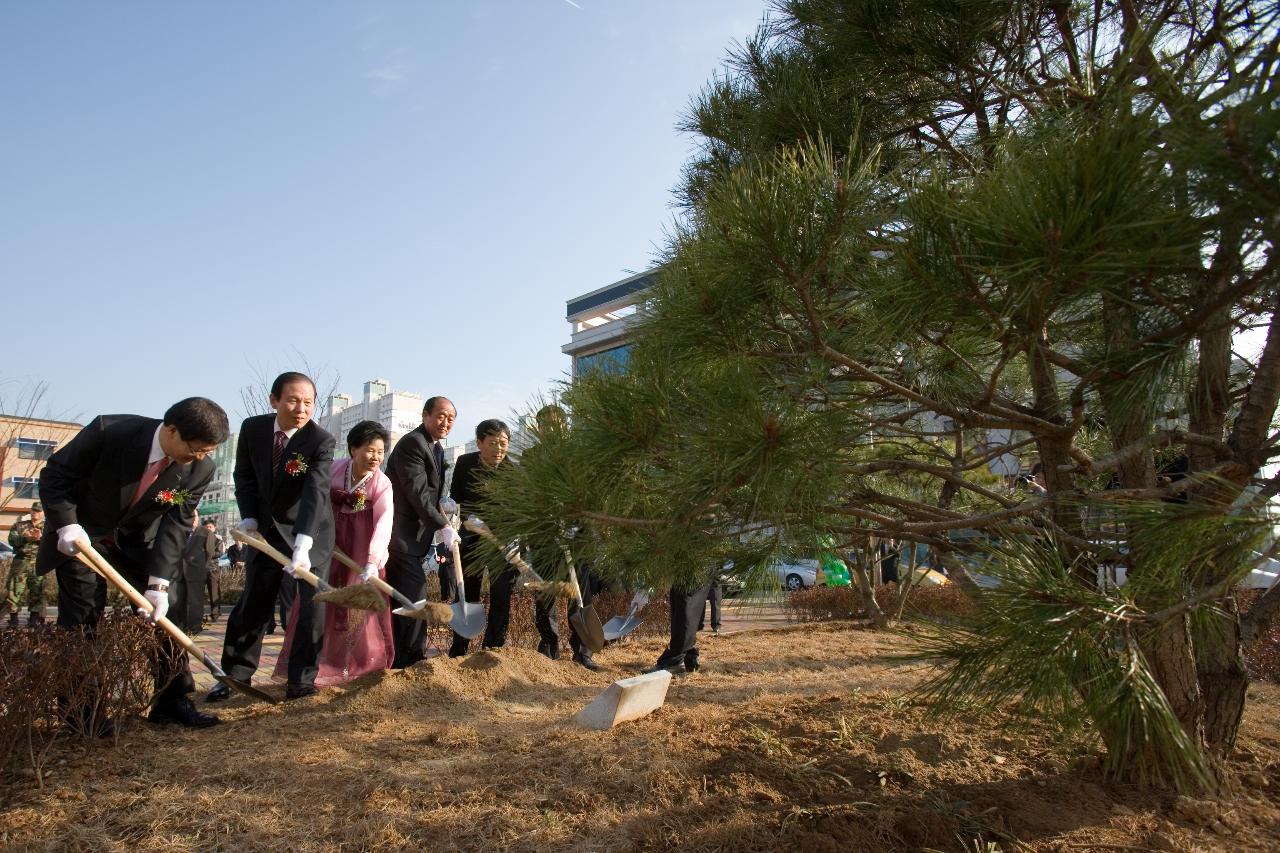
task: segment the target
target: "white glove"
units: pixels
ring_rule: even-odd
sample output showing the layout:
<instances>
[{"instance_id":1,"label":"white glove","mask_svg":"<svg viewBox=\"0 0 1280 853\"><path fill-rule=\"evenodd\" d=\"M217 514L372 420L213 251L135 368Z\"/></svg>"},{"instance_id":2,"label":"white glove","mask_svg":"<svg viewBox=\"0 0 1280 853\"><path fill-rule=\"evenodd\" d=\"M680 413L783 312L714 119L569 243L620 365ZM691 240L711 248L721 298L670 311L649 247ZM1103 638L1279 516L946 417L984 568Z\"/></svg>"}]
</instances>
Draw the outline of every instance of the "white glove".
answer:
<instances>
[{"instance_id":1,"label":"white glove","mask_svg":"<svg viewBox=\"0 0 1280 853\"><path fill-rule=\"evenodd\" d=\"M298 534L294 540L294 548L291 564L284 569L291 577L295 575L295 569L300 568L310 572L311 564L309 553L313 542L313 537L303 534Z\"/></svg>"},{"instance_id":2,"label":"white glove","mask_svg":"<svg viewBox=\"0 0 1280 853\"><path fill-rule=\"evenodd\" d=\"M237 525L236 529L243 533L256 533L258 530L258 524L255 518L245 518Z\"/></svg>"},{"instance_id":3,"label":"white glove","mask_svg":"<svg viewBox=\"0 0 1280 853\"><path fill-rule=\"evenodd\" d=\"M368 583L379 575L377 564L371 563L366 565L362 575L362 581Z\"/></svg>"},{"instance_id":4,"label":"white glove","mask_svg":"<svg viewBox=\"0 0 1280 853\"><path fill-rule=\"evenodd\" d=\"M450 526L446 526L439 530L438 535L441 544L447 548L452 549L453 545L458 541L459 537L457 531Z\"/></svg>"},{"instance_id":5,"label":"white glove","mask_svg":"<svg viewBox=\"0 0 1280 853\"><path fill-rule=\"evenodd\" d=\"M147 589L144 593L144 598L151 604L153 609L150 614L145 614L151 622L155 622L166 615L169 608L168 582L153 576L148 578L148 586L157 585L165 587L160 590Z\"/></svg>"},{"instance_id":6,"label":"white glove","mask_svg":"<svg viewBox=\"0 0 1280 853\"><path fill-rule=\"evenodd\" d=\"M57 550L68 556L74 556L77 552L75 541L82 538L88 539L87 535L82 526L73 523L57 529L58 537Z\"/></svg>"},{"instance_id":7,"label":"white glove","mask_svg":"<svg viewBox=\"0 0 1280 853\"><path fill-rule=\"evenodd\" d=\"M450 497L445 497L440 500L439 507L442 514L448 516L459 514L459 505Z\"/></svg>"},{"instance_id":8,"label":"white glove","mask_svg":"<svg viewBox=\"0 0 1280 853\"><path fill-rule=\"evenodd\" d=\"M572 525L564 530L564 537L569 540L574 540L581 531L581 528L577 525Z\"/></svg>"}]
</instances>

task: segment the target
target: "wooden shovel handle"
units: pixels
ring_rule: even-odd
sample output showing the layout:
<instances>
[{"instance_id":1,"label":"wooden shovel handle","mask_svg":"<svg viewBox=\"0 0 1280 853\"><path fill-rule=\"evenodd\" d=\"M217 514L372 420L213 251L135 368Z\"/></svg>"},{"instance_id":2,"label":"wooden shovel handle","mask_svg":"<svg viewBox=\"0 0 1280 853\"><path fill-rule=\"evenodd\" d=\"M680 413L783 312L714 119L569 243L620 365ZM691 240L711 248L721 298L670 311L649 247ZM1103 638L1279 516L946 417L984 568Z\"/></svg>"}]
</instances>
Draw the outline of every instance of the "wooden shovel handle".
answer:
<instances>
[{"instance_id":1,"label":"wooden shovel handle","mask_svg":"<svg viewBox=\"0 0 1280 853\"><path fill-rule=\"evenodd\" d=\"M107 562L87 539L81 538L75 542L78 552L75 556L84 564L105 578L120 591L138 608L149 615L154 611L153 605ZM189 652L209 665L208 657L189 636L164 616L154 621L166 631ZM223 674L221 670L215 667L217 676Z\"/></svg>"},{"instance_id":2,"label":"wooden shovel handle","mask_svg":"<svg viewBox=\"0 0 1280 853\"><path fill-rule=\"evenodd\" d=\"M537 583L545 583L533 568L528 565L516 551L508 552L501 544L493 533L484 522L477 517L473 517L474 523L470 517L464 525L468 530L477 534L489 541L503 554L506 560L520 572Z\"/></svg>"},{"instance_id":3,"label":"wooden shovel handle","mask_svg":"<svg viewBox=\"0 0 1280 853\"><path fill-rule=\"evenodd\" d=\"M291 565L293 561L262 538L234 528L231 532L235 540L251 546L275 560L283 567ZM320 588L319 578L307 570L294 566L294 575L302 579L314 587Z\"/></svg>"},{"instance_id":4,"label":"wooden shovel handle","mask_svg":"<svg viewBox=\"0 0 1280 853\"><path fill-rule=\"evenodd\" d=\"M578 605L580 609L585 607L582 596L580 587L577 580L576 573L571 556L567 548L563 549L569 573L569 582L572 587Z\"/></svg>"},{"instance_id":5,"label":"wooden shovel handle","mask_svg":"<svg viewBox=\"0 0 1280 853\"><path fill-rule=\"evenodd\" d=\"M369 581L379 591L396 599L400 603L411 607L412 603L384 580L375 574ZM363 575L364 568L360 566L350 557L335 546L332 552L333 558L354 572Z\"/></svg>"},{"instance_id":6,"label":"wooden shovel handle","mask_svg":"<svg viewBox=\"0 0 1280 853\"><path fill-rule=\"evenodd\" d=\"M453 569L452 569L458 596L458 602L465 602L464 578L461 563L459 542L456 538L451 546L452 561Z\"/></svg>"}]
</instances>

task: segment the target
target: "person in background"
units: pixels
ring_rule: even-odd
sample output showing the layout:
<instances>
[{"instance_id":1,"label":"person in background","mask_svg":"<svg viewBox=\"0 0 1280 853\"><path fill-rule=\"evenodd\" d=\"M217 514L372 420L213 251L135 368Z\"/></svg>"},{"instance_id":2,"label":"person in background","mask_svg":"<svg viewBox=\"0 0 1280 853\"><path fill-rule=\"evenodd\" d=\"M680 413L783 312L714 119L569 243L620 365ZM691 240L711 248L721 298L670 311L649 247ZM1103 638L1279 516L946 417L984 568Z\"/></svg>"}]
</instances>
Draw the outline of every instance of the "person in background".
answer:
<instances>
[{"instance_id":1,"label":"person in background","mask_svg":"<svg viewBox=\"0 0 1280 853\"><path fill-rule=\"evenodd\" d=\"M204 523L209 532L213 537L215 547L213 557L207 562L207 571L205 577L205 600L209 607L210 614L207 620L211 623L216 623L220 618L220 604L219 600L221 568L218 561L227 551L225 541L216 531L216 522L212 519L208 519Z\"/></svg>"},{"instance_id":2,"label":"person in background","mask_svg":"<svg viewBox=\"0 0 1280 853\"><path fill-rule=\"evenodd\" d=\"M18 610L25 598L28 609L28 626L44 623L44 603L47 577L37 573L35 559L40 539L43 535L44 515L42 502L33 502L27 517L19 520L9 532L8 541L14 551L3 593L5 605L9 608L9 626L18 626Z\"/></svg>"},{"instance_id":3,"label":"person in background","mask_svg":"<svg viewBox=\"0 0 1280 853\"><path fill-rule=\"evenodd\" d=\"M189 635L196 635L202 630L203 622L205 583L212 555L217 551L211 522L207 525L200 524L198 512L183 551L181 571L175 576L169 588L169 618Z\"/></svg>"}]
</instances>

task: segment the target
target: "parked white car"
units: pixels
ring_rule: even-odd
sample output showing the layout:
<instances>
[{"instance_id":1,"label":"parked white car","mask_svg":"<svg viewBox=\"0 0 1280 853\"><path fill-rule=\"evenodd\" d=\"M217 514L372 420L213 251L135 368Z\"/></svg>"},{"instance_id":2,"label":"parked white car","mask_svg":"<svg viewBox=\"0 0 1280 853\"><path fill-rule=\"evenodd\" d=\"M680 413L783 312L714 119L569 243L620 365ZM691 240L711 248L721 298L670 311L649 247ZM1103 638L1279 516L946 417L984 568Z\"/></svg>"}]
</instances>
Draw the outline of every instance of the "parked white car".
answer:
<instances>
[{"instance_id":1,"label":"parked white car","mask_svg":"<svg viewBox=\"0 0 1280 853\"><path fill-rule=\"evenodd\" d=\"M795 559L775 563L770 567L777 577L782 586L788 591L794 591L815 586L817 582L818 559Z\"/></svg>"}]
</instances>

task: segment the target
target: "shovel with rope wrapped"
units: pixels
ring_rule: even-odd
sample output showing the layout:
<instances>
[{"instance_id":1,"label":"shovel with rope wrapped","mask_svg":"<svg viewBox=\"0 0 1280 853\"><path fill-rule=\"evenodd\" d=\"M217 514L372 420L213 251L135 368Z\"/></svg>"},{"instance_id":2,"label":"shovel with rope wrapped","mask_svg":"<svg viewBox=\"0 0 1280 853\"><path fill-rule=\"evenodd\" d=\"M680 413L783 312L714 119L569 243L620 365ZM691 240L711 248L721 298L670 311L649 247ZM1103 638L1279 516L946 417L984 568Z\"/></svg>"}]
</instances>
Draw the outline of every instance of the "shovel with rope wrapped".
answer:
<instances>
[{"instance_id":1,"label":"shovel with rope wrapped","mask_svg":"<svg viewBox=\"0 0 1280 853\"><path fill-rule=\"evenodd\" d=\"M372 586L360 583L336 589L308 570L294 567L294 575L317 589L316 600L345 607L373 612L384 612L388 606L385 600ZM283 567L293 564L291 559L272 546L262 537L233 528L232 533L233 538L258 550L275 560ZM286 530L279 530L287 543L293 539Z\"/></svg>"},{"instance_id":2,"label":"shovel with rope wrapped","mask_svg":"<svg viewBox=\"0 0 1280 853\"><path fill-rule=\"evenodd\" d=\"M485 522L479 517L473 514L464 523L465 528L487 540L502 553L507 562L518 571L522 579L524 587L544 596L570 598L574 595L572 587L568 582L549 582L544 580L521 556L517 547L513 545L503 546Z\"/></svg>"},{"instance_id":3,"label":"shovel with rope wrapped","mask_svg":"<svg viewBox=\"0 0 1280 853\"><path fill-rule=\"evenodd\" d=\"M190 637L167 618L163 616L153 621L168 633L191 655L197 658L216 680L230 688L255 700L278 704L281 700L247 683L230 678L212 659L209 654L199 647ZM104 578L128 598L133 605L150 616L154 609L151 603L122 576L110 564L92 545L88 540L83 538L76 541L76 559Z\"/></svg>"},{"instance_id":4,"label":"shovel with rope wrapped","mask_svg":"<svg viewBox=\"0 0 1280 853\"><path fill-rule=\"evenodd\" d=\"M453 613L447 605L437 602L429 602L424 600L415 603L384 580L375 575L368 580L368 584L396 601L400 606L392 611L394 614L422 620L432 627L449 625ZM358 575L365 571L351 558L335 546L332 553L332 557Z\"/></svg>"}]
</instances>

